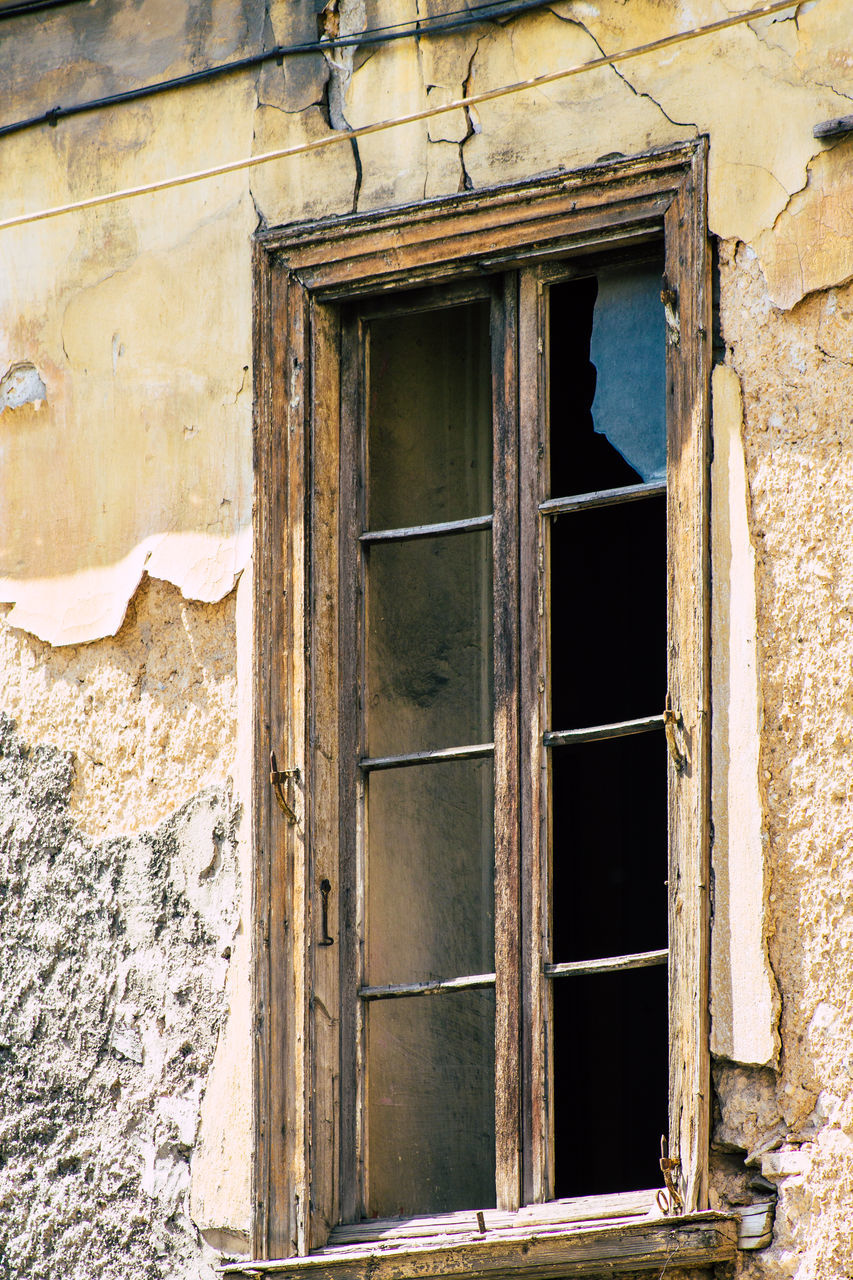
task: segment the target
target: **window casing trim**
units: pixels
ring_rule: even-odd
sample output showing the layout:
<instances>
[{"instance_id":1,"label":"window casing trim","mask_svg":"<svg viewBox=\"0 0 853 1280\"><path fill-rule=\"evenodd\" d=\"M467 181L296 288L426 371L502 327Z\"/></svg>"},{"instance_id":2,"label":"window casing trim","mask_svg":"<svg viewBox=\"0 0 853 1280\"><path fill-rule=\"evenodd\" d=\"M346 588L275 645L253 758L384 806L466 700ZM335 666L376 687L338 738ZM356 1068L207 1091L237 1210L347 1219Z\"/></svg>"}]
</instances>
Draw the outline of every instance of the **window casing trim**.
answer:
<instances>
[{"instance_id":1,"label":"window casing trim","mask_svg":"<svg viewBox=\"0 0 853 1280\"><path fill-rule=\"evenodd\" d=\"M336 957L313 952L312 889L318 870L310 859L318 833L338 830L341 805L335 757L338 688L353 687L343 651L313 662L319 628L335 631L320 584L338 570L310 545L310 520L336 524L338 459L322 454L340 423L340 405L355 371L338 368L341 316L337 301L419 284L464 292L466 280L526 263L633 246L664 234L667 279L679 328L670 331L667 384L679 463L668 501L670 534L696 571L670 582L670 633L683 637L693 652L676 669L690 673L685 681L669 679L673 705L682 713L689 764L683 774L670 773L670 871L671 1021L670 1148L681 1153L686 1211L706 1208L709 1089L707 1015L708 931L708 389L710 316L709 260L705 229L705 141L631 159L401 209L266 232L255 246L256 696L253 833L255 853L253 958L255 1159L253 1173L253 1253L258 1259L305 1255L322 1246L331 1226L353 1214L336 1174L339 1143L355 1132L356 1116L340 1115L340 1087L316 1066L350 1030L314 1011L336 1009ZM285 767L297 770L292 797L299 821L289 824L266 785L271 750ZM533 1110L521 1116L526 1142L542 1142L542 1119ZM329 927L334 937L353 929L331 901ZM535 1181L517 1192L523 1199L541 1199L543 1186ZM520 779L535 813L535 784L529 775ZM521 419L535 420L538 408L521 403ZM536 589L521 564L521 591ZM527 901L527 920L538 919L536 902ZM522 395L535 396L535 383L522 381ZM337 1128L331 1141L325 1133L330 1115ZM309 717L313 717L314 749L309 752ZM313 425L321 418L327 429L318 436ZM535 879L522 891L537 894ZM519 1183L520 1168L506 1172Z\"/></svg>"}]
</instances>

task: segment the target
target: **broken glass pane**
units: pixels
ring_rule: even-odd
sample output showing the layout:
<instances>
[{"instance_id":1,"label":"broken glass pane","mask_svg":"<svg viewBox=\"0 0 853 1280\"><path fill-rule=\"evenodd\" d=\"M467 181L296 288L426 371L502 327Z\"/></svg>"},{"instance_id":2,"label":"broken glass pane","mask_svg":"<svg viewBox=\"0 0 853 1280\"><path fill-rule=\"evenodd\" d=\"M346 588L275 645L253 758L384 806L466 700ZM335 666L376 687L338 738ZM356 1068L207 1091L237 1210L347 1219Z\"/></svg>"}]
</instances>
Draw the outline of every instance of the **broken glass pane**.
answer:
<instances>
[{"instance_id":1,"label":"broken glass pane","mask_svg":"<svg viewBox=\"0 0 853 1280\"><path fill-rule=\"evenodd\" d=\"M560 497L666 479L665 365L665 320L661 298L662 266L658 261L600 271L599 275L568 281L550 289L550 495Z\"/></svg>"}]
</instances>

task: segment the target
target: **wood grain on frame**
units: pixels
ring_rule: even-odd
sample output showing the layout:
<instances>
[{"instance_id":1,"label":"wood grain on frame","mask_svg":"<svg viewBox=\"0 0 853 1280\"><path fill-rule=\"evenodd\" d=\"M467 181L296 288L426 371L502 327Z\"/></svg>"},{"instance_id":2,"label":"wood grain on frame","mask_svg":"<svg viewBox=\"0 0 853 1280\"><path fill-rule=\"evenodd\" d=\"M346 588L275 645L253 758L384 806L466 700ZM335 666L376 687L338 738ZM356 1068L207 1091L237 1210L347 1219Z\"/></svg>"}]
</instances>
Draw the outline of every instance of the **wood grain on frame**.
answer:
<instances>
[{"instance_id":1,"label":"wood grain on frame","mask_svg":"<svg viewBox=\"0 0 853 1280\"><path fill-rule=\"evenodd\" d=\"M710 1114L709 999L710 645L709 476L710 266L705 227L705 143L696 149L665 218L665 267L670 315L667 323L668 455L667 537L668 549L668 681L673 710L682 722L682 749L688 760L682 772L669 765L670 1103L670 1150L680 1158L685 1209L690 1212L707 1206L708 1155Z\"/></svg>"},{"instance_id":2,"label":"wood grain on frame","mask_svg":"<svg viewBox=\"0 0 853 1280\"><path fill-rule=\"evenodd\" d=\"M494 611L494 733L496 1050L495 1107L496 1175L497 1208L514 1209L521 1203L522 1152L521 1145L521 967L520 936L521 900L519 749L518 480L518 407L516 356L518 341L517 282L513 274L503 279L492 305L493 519Z\"/></svg>"}]
</instances>

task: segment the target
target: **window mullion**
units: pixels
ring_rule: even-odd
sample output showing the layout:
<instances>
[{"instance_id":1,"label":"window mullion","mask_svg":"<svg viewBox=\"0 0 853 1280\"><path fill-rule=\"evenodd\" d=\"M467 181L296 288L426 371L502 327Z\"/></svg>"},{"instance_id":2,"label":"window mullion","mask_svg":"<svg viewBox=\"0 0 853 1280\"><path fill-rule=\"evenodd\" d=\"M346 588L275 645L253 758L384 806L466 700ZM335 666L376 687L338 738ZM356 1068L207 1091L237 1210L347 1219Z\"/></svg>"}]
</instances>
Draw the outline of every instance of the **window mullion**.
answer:
<instances>
[{"instance_id":1,"label":"window mullion","mask_svg":"<svg viewBox=\"0 0 853 1280\"><path fill-rule=\"evenodd\" d=\"M309 814L307 867L311 907L307 953L311 969L312 994L309 1026L312 1086L310 1119L311 1187L309 1214L309 1250L325 1245L330 1226L340 1220L340 1172L335 1162L340 1150L340 1019L317 1016L316 1009L338 1009L340 1002L340 942L342 933L339 782L338 743L341 729L339 593L324 587L338 583L341 509L338 500L341 398L340 393L340 316L338 308L312 305L311 374L313 393L311 425L310 560L308 589L309 609L309 699L308 768L305 791ZM314 946L322 914L319 886L326 880L332 888L326 907L328 929L339 944L331 947ZM330 1133L334 1135L331 1143L323 1139Z\"/></svg>"},{"instance_id":2,"label":"window mullion","mask_svg":"<svg viewBox=\"0 0 853 1280\"><path fill-rule=\"evenodd\" d=\"M360 550L357 538L363 528L362 487L363 442L362 437L364 372L361 327L355 316L344 313L341 329L341 362L340 385L341 414L340 493L340 716L339 786L340 946L341 1074L340 1097L340 1212L342 1221L352 1221L361 1216L362 1194L360 1125L363 1054L360 1009L357 994L361 981L359 878L360 833L354 816L361 813L360 793L362 788L357 765L362 743L360 700L352 697L352 690L358 687L363 630Z\"/></svg>"},{"instance_id":3,"label":"window mullion","mask_svg":"<svg viewBox=\"0 0 853 1280\"><path fill-rule=\"evenodd\" d=\"M519 740L518 389L518 311L517 276L509 273L496 287L492 311L493 496L494 636L495 671L494 692L495 895L496 1047L496 1190L498 1209L515 1209L521 1202L521 962L519 928L521 909Z\"/></svg>"},{"instance_id":4,"label":"window mullion","mask_svg":"<svg viewBox=\"0 0 853 1280\"><path fill-rule=\"evenodd\" d=\"M550 984L544 974L548 914L545 908L548 839L547 794L542 771L546 764L542 736L548 724L545 673L544 610L546 584L543 540L548 522L540 518L539 507L545 497L546 458L543 449L546 440L547 368L544 353L547 348L546 317L540 271L532 267L519 272L519 346L518 361L520 436L520 691L522 738L521 800L523 993L523 1094L524 1204L549 1200L553 1189L552 1122L547 1109L550 1096L547 1036Z\"/></svg>"}]
</instances>

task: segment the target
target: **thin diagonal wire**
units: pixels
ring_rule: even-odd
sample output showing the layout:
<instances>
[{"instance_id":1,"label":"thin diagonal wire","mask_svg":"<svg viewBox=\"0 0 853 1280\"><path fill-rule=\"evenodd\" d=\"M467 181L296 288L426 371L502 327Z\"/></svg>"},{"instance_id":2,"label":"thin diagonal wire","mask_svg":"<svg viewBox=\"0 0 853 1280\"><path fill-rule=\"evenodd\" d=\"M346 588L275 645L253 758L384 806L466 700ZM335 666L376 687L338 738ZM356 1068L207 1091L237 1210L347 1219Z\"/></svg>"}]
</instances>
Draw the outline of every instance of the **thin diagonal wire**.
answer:
<instances>
[{"instance_id":1,"label":"thin diagonal wire","mask_svg":"<svg viewBox=\"0 0 853 1280\"><path fill-rule=\"evenodd\" d=\"M462 110L517 93L536 89L582 73L659 51L763 17L797 7L801 0L777 0L770 3L686 32L681 32L611 55L604 56L566 68L395 118L331 134L315 140L217 165L209 168L20 215L0 221L0 231L142 195L155 193L211 178L223 176L274 161L312 152L341 141L349 141L400 126L415 123L457 110Z\"/></svg>"}]
</instances>

